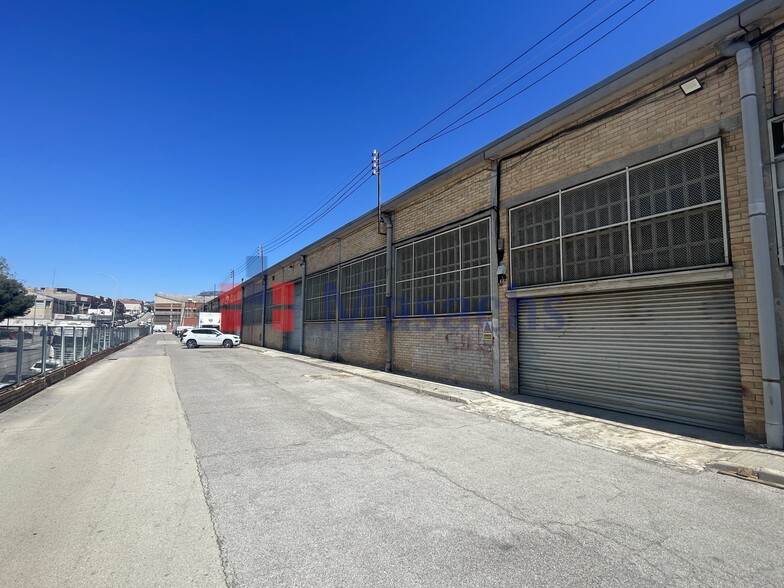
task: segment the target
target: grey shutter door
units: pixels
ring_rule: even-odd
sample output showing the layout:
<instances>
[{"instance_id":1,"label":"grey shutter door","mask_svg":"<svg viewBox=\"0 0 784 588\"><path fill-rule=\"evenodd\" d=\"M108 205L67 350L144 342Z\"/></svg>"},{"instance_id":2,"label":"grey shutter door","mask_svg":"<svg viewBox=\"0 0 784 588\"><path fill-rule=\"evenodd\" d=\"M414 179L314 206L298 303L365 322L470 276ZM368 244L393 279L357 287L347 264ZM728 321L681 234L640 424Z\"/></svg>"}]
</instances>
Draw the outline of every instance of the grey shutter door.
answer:
<instances>
[{"instance_id":1,"label":"grey shutter door","mask_svg":"<svg viewBox=\"0 0 784 588\"><path fill-rule=\"evenodd\" d=\"M520 300L518 309L519 391L524 393L735 432L743 432L741 389L734 297L731 283L703 285Z\"/></svg>"}]
</instances>

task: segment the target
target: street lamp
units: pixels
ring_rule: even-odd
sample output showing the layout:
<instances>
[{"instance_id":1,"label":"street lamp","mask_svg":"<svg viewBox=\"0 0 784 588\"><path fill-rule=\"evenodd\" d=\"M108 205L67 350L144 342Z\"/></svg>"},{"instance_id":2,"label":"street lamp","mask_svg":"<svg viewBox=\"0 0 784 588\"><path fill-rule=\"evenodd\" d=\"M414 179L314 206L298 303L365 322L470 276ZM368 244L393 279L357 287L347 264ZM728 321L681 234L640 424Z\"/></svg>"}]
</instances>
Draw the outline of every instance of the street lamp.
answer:
<instances>
[{"instance_id":1,"label":"street lamp","mask_svg":"<svg viewBox=\"0 0 784 588\"><path fill-rule=\"evenodd\" d=\"M119 282L115 277L107 273L101 272L97 275L103 275L111 278L115 282L116 286L115 296L113 300L113 304L111 324L110 337L109 346L112 347L112 342L114 327L116 311L117 299L119 295Z\"/></svg>"}]
</instances>

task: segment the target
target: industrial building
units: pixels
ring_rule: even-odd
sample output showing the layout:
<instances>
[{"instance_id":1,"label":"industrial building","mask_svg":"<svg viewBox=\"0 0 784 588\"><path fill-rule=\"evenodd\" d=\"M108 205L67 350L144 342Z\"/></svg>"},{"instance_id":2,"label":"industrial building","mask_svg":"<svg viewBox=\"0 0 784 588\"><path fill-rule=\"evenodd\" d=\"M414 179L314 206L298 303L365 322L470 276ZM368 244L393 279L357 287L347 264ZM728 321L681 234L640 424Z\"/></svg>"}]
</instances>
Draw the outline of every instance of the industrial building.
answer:
<instances>
[{"instance_id":1,"label":"industrial building","mask_svg":"<svg viewBox=\"0 0 784 588\"><path fill-rule=\"evenodd\" d=\"M781 389L783 256L780 196L784 193L784 102L776 90L784 85L784 8L779 0L756 0L743 3L382 204L380 221L374 209L238 286L242 293L242 338L245 343L496 391L527 394L738 433L782 447Z\"/></svg>"}]
</instances>

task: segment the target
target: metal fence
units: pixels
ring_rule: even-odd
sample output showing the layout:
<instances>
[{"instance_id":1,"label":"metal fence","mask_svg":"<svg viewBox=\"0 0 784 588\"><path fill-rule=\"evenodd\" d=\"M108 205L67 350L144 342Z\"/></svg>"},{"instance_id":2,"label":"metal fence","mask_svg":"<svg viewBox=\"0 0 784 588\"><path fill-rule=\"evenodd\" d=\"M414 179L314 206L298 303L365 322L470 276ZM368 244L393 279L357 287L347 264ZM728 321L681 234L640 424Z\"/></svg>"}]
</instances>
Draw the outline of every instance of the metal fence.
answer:
<instances>
[{"instance_id":1,"label":"metal fence","mask_svg":"<svg viewBox=\"0 0 784 588\"><path fill-rule=\"evenodd\" d=\"M0 390L60 368L107 349L133 340L150 333L150 327L113 327L98 324L91 327L72 327L68 326L0 327Z\"/></svg>"}]
</instances>

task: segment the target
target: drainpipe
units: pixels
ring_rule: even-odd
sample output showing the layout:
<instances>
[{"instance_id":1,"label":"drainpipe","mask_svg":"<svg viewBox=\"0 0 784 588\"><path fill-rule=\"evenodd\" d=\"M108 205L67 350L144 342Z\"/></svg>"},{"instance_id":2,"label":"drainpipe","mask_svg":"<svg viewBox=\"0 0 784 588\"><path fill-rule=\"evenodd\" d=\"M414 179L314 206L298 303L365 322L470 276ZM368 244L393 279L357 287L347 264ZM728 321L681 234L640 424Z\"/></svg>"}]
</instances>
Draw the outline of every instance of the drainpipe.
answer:
<instances>
[{"instance_id":1,"label":"drainpipe","mask_svg":"<svg viewBox=\"0 0 784 588\"><path fill-rule=\"evenodd\" d=\"M782 423L782 398L775 316L765 196L763 186L763 166L756 87L756 74L753 61L753 51L747 42L734 42L722 47L722 55L735 56L738 67L741 103L748 202L760 343L766 438L768 446L774 449L784 449L784 427Z\"/></svg>"},{"instance_id":2,"label":"drainpipe","mask_svg":"<svg viewBox=\"0 0 784 588\"><path fill-rule=\"evenodd\" d=\"M497 394L501 392L500 345L500 286L498 278L499 224L499 215L498 210L499 202L498 161L491 161L491 176L490 180L491 196L490 242L491 246L490 253L490 296L492 337L492 357L493 391Z\"/></svg>"},{"instance_id":3,"label":"drainpipe","mask_svg":"<svg viewBox=\"0 0 784 588\"><path fill-rule=\"evenodd\" d=\"M382 212L382 218L386 226L386 276L385 299L385 317L386 339L386 356L385 371L392 372L393 351L392 291L393 267L393 226L391 213L387 212Z\"/></svg>"},{"instance_id":4,"label":"drainpipe","mask_svg":"<svg viewBox=\"0 0 784 588\"><path fill-rule=\"evenodd\" d=\"M266 315L266 310L268 302L267 297L267 274L265 273L262 278L263 288L262 320L261 329L261 336L260 341L261 347L265 347L265 337Z\"/></svg>"},{"instance_id":5,"label":"drainpipe","mask_svg":"<svg viewBox=\"0 0 784 588\"><path fill-rule=\"evenodd\" d=\"M341 289L342 257L342 242L338 237L337 241L338 253L338 262L337 275L335 285L335 305L334 309L335 315L335 327L336 331L335 340L335 348L333 361L340 362L340 356L339 352L340 348L340 316L341 300L340 293Z\"/></svg>"},{"instance_id":6,"label":"drainpipe","mask_svg":"<svg viewBox=\"0 0 784 588\"><path fill-rule=\"evenodd\" d=\"M304 329L304 303L305 297L306 275L306 256L302 254L300 263L301 269L301 296L300 303L301 307L300 312L300 319L297 327L300 331L300 337L299 354L304 354L304 340L305 336ZM296 305L296 298L295 303Z\"/></svg>"}]
</instances>

